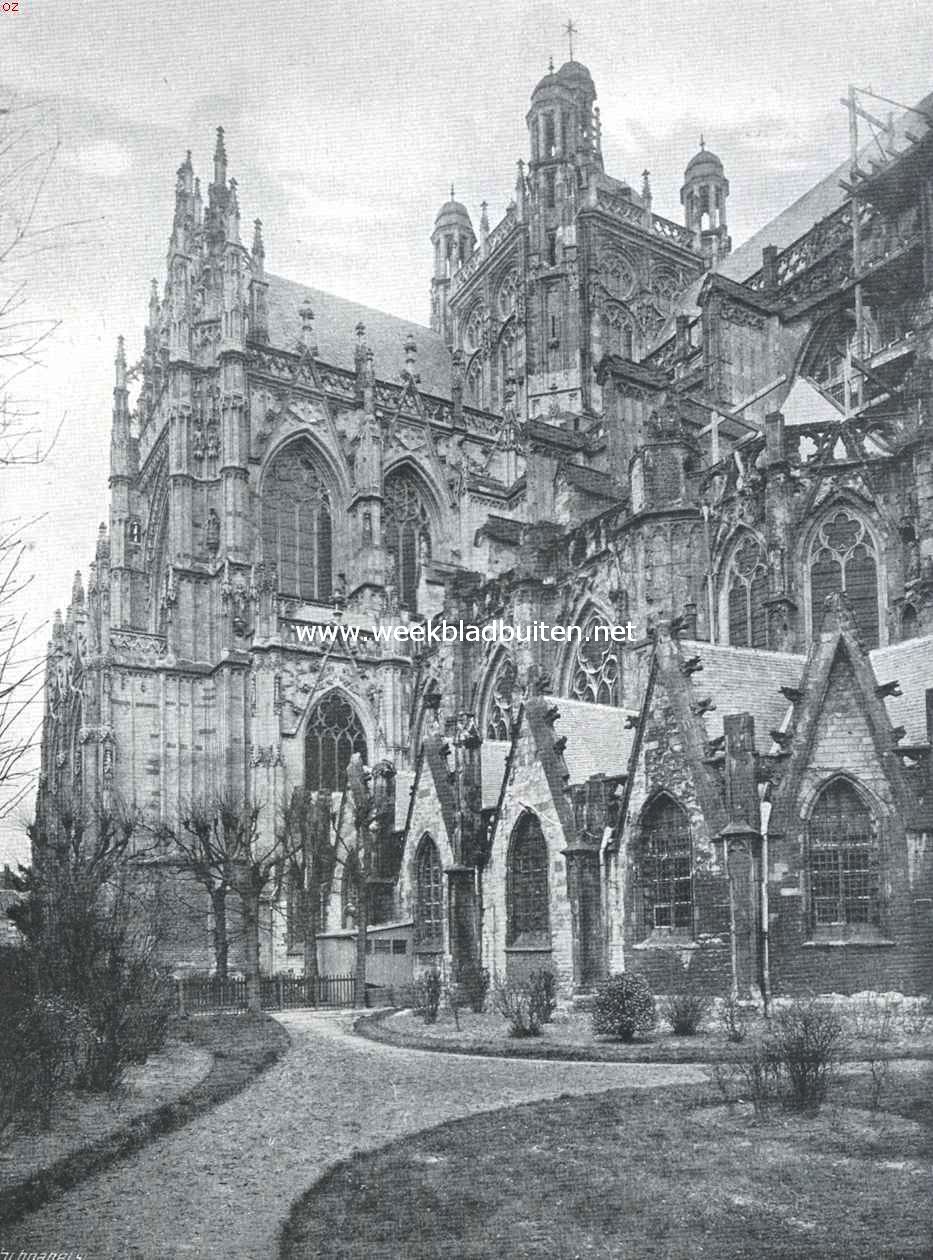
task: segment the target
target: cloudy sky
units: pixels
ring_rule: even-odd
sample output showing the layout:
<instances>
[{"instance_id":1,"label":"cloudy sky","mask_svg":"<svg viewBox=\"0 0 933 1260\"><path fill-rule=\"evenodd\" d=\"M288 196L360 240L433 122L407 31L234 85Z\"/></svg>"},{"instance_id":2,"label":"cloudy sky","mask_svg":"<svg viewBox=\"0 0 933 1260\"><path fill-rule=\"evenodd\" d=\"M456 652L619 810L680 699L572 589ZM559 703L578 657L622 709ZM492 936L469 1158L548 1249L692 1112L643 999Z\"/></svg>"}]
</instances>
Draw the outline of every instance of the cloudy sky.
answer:
<instances>
[{"instance_id":1,"label":"cloudy sky","mask_svg":"<svg viewBox=\"0 0 933 1260\"><path fill-rule=\"evenodd\" d=\"M524 118L531 91L551 56L565 61L567 6L546 0L470 0L438 6L406 0L159 0L20 0L18 14L0 14L0 104L37 104L35 118L61 145L36 222L61 226L46 251L0 273L0 286L27 281L32 316L61 320L42 369L25 384L40 427L50 432L66 417L56 450L43 467L0 473L0 517L44 513L34 530L29 610L38 621L66 602L74 570L90 560L97 523L105 517L113 348L123 332L132 361L140 352L149 278L161 275L173 204L174 173L188 147L206 185L216 125L225 125L231 174L238 178L244 223L263 218L268 269L420 322L427 320L431 222L452 181L477 220L483 198L495 224L512 194L516 158L528 156ZM795 0L658 4L640 0L574 0L575 56L590 67L599 93L607 171L638 185L643 168L651 169L655 211L680 221L679 186L701 132L724 162L731 183L730 228L738 244L846 156L846 116L838 101L850 81L910 104L932 88L933 22L927 0ZM14 830L0 822L0 860L23 852Z\"/></svg>"}]
</instances>

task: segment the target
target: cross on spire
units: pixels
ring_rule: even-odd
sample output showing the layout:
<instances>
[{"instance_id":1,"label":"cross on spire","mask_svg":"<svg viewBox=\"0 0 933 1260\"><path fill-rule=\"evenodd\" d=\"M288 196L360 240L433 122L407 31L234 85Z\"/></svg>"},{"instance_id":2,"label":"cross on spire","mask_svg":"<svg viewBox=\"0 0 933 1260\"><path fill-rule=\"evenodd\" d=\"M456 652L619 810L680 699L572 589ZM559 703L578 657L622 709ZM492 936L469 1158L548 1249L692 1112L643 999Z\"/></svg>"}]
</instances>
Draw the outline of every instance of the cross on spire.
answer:
<instances>
[{"instance_id":1,"label":"cross on spire","mask_svg":"<svg viewBox=\"0 0 933 1260\"><path fill-rule=\"evenodd\" d=\"M579 34L579 30L575 26L572 19L568 17L568 21L564 28L564 30L568 37L569 47L569 59L572 63L574 59L573 52L573 35Z\"/></svg>"}]
</instances>

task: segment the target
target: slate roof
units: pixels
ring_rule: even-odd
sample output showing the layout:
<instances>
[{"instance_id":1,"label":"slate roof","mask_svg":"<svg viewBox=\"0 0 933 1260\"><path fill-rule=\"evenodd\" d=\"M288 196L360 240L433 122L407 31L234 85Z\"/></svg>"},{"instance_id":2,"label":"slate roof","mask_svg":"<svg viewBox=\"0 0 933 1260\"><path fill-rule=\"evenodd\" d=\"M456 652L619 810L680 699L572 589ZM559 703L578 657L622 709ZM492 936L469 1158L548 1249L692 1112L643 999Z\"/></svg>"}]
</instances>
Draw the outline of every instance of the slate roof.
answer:
<instances>
[{"instance_id":1,"label":"slate roof","mask_svg":"<svg viewBox=\"0 0 933 1260\"><path fill-rule=\"evenodd\" d=\"M278 276L267 274L269 333L271 345L282 349L293 350L301 333L300 306L309 299L315 314L314 331L321 361L338 368L355 371L354 354L357 343L355 328L360 321L365 325L367 343L373 351L375 372L379 380L397 384L405 367L404 340L413 334L417 346L415 368L421 379L419 388L425 393L447 400L451 397L451 358L443 338L427 327Z\"/></svg>"},{"instance_id":2,"label":"slate roof","mask_svg":"<svg viewBox=\"0 0 933 1260\"><path fill-rule=\"evenodd\" d=\"M582 783L592 775L600 773L611 775L627 772L635 734L634 728L626 729L627 718L634 716L630 710L601 706L562 697L548 697L549 702L557 706L561 714L554 727L557 737L567 736L567 744L564 755L572 784Z\"/></svg>"},{"instance_id":3,"label":"slate roof","mask_svg":"<svg viewBox=\"0 0 933 1260\"><path fill-rule=\"evenodd\" d=\"M780 690L781 686L799 686L806 659L801 655L711 644L699 641L680 641L684 659L699 656L704 669L690 676L696 697L711 696L716 708L706 714L704 720L709 738L718 738L723 732L723 716L747 711L754 718L756 747L763 752L769 750L772 742L767 733L772 729L781 729L791 706Z\"/></svg>"},{"instance_id":4,"label":"slate roof","mask_svg":"<svg viewBox=\"0 0 933 1260\"><path fill-rule=\"evenodd\" d=\"M869 656L878 683L883 684L898 679L903 693L900 697L888 697L885 702L893 726L904 726L907 732L903 741L907 744L925 743L927 739L926 716L926 690L933 688L933 636L925 636L871 651Z\"/></svg>"}]
</instances>

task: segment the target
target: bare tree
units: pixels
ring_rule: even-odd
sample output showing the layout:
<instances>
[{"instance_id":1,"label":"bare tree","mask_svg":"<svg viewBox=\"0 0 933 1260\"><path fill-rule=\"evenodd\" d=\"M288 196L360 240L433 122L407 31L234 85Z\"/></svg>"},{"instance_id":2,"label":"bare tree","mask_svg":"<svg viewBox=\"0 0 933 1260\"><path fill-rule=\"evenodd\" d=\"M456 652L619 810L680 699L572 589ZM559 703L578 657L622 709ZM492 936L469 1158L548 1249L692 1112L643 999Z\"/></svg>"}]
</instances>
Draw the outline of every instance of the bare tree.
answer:
<instances>
[{"instance_id":1,"label":"bare tree","mask_svg":"<svg viewBox=\"0 0 933 1260\"><path fill-rule=\"evenodd\" d=\"M22 596L31 581L24 562L29 547L20 530L8 529L0 532L0 818L7 816L22 802L33 781L34 767L30 754L36 745L42 717L30 717L31 706L38 704L43 689L45 657L37 645L37 627L29 628L26 612L17 611L23 604Z\"/></svg>"},{"instance_id":2,"label":"bare tree","mask_svg":"<svg viewBox=\"0 0 933 1260\"><path fill-rule=\"evenodd\" d=\"M229 946L228 921L228 895L233 885L234 866L237 856L231 843L234 838L222 824L222 810L205 803L193 802L181 811L178 827L162 826L157 831L158 840L167 858L178 869L188 873L208 892L212 913L212 933L216 975L222 982L228 978Z\"/></svg>"},{"instance_id":3,"label":"bare tree","mask_svg":"<svg viewBox=\"0 0 933 1260\"><path fill-rule=\"evenodd\" d=\"M332 886L336 871L341 863L340 848L341 842L339 825L332 813L332 797L328 791L312 792L296 787L282 813L281 834L283 852L288 854L289 873L297 896L297 907L303 942L304 972L311 1001L316 1005L319 973L317 946L317 936L323 926L323 903Z\"/></svg>"}]
</instances>

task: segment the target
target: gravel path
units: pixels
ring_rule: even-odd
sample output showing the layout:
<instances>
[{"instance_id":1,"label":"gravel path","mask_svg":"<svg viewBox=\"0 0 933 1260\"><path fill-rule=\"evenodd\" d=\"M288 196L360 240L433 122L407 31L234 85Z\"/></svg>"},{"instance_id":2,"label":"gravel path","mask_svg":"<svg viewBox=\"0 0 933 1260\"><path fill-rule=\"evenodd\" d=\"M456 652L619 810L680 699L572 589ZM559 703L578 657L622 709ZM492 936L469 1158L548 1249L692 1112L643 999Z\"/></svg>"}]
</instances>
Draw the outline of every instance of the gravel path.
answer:
<instances>
[{"instance_id":1,"label":"gravel path","mask_svg":"<svg viewBox=\"0 0 933 1260\"><path fill-rule=\"evenodd\" d=\"M444 1121L495 1108L563 1094L579 1094L617 1088L693 1083L706 1079L702 1069L688 1065L603 1064L485 1059L394 1048L351 1036L351 1015L290 1012L279 1017L293 1039L283 1059L243 1093L10 1227L0 1227L0 1252L73 1252L88 1260L172 1260L176 1257L231 1257L235 1260L275 1260L278 1235L292 1203L337 1160Z\"/></svg>"}]
</instances>

